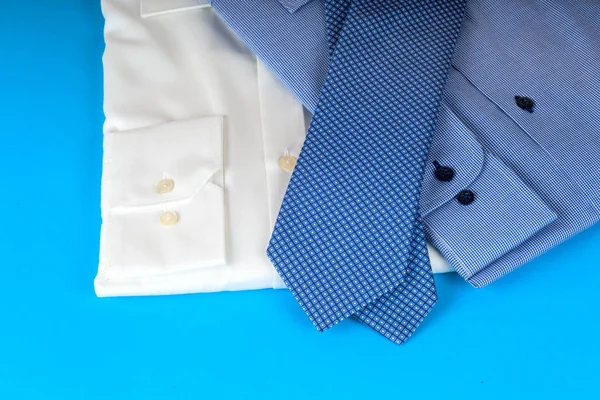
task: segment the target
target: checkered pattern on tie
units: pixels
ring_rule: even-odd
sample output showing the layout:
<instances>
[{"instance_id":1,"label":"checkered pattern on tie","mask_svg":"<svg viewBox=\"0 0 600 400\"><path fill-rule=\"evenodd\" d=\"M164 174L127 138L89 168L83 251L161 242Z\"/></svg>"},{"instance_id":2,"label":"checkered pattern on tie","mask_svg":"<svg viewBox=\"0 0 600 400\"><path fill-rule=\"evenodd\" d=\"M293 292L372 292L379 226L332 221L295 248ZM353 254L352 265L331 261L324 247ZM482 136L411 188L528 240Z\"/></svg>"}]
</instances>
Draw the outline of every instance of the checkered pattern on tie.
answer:
<instances>
[{"instance_id":1,"label":"checkered pattern on tie","mask_svg":"<svg viewBox=\"0 0 600 400\"><path fill-rule=\"evenodd\" d=\"M328 75L304 145L284 199L268 250L268 255L284 281L316 327L322 331L353 315L398 344L411 335L436 301L435 287L428 258L418 205L422 176L441 95L465 6L465 0L413 1L375 0L367 1L327 0L326 15L331 55Z\"/></svg>"}]
</instances>

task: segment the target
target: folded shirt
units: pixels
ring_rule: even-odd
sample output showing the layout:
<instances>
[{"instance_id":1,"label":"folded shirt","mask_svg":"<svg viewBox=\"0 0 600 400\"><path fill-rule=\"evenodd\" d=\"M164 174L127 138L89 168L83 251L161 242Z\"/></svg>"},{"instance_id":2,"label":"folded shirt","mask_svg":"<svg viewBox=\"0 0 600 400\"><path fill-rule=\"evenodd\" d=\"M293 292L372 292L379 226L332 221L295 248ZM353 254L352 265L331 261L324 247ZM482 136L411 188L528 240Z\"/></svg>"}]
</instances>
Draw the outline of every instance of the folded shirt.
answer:
<instances>
[{"instance_id":1,"label":"folded shirt","mask_svg":"<svg viewBox=\"0 0 600 400\"><path fill-rule=\"evenodd\" d=\"M600 220L600 138L598 134L600 101L600 37L597 32L600 3L591 1L469 0L432 143L421 198L421 206L427 238L444 256L458 273L475 287L486 286ZM329 64L323 0L245 0L211 0L212 6L236 32L283 81L311 111L316 106ZM436 164L454 170L454 179L438 179Z\"/></svg>"},{"instance_id":2,"label":"folded shirt","mask_svg":"<svg viewBox=\"0 0 600 400\"><path fill-rule=\"evenodd\" d=\"M236 36L202 0L102 0L102 6L106 21L105 30L106 50L104 55L105 95L104 157L102 183L102 220L99 268L94 287L98 296L149 295L284 287L265 253L275 219L306 132L306 116L301 104ZM430 251L435 272L448 272L447 264L435 250Z\"/></svg>"}]
</instances>

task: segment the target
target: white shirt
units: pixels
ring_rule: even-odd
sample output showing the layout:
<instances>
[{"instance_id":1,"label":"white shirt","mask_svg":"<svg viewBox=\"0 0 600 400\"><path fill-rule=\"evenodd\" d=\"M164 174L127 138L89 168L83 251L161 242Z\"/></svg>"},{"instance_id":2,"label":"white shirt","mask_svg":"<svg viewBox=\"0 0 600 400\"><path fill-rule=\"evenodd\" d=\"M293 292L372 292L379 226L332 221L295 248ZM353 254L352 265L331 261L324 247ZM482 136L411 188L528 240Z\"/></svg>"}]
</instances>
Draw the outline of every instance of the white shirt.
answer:
<instances>
[{"instance_id":1,"label":"white shirt","mask_svg":"<svg viewBox=\"0 0 600 400\"><path fill-rule=\"evenodd\" d=\"M264 253L296 158L300 151L307 127L302 106L202 0L102 0L106 47L104 56L105 90L104 160L102 182L102 220L99 270L95 282L96 294L102 296L168 294L285 287ZM435 273L446 271L447 265L435 250L429 249Z\"/></svg>"}]
</instances>

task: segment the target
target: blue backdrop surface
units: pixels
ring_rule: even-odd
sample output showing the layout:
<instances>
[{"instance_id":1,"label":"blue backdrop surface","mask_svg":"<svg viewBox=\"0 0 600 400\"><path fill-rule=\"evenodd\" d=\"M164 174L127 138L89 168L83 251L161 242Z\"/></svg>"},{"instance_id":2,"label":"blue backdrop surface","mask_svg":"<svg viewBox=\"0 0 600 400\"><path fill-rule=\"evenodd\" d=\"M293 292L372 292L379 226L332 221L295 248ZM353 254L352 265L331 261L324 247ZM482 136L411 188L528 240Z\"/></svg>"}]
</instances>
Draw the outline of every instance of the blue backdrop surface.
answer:
<instances>
[{"instance_id":1,"label":"blue backdrop surface","mask_svg":"<svg viewBox=\"0 0 600 400\"><path fill-rule=\"evenodd\" d=\"M97 299L92 288L97 265L100 218L99 205L102 145L102 83L103 21L98 0L0 1L0 181L3 194L0 203L0 399L304 399L384 398L445 399L600 399L599 359L600 227L593 228L485 289L474 289L453 274L437 277L440 301L416 335L403 346L397 346L365 327L349 320L319 335L287 291L261 291L162 297Z\"/></svg>"}]
</instances>

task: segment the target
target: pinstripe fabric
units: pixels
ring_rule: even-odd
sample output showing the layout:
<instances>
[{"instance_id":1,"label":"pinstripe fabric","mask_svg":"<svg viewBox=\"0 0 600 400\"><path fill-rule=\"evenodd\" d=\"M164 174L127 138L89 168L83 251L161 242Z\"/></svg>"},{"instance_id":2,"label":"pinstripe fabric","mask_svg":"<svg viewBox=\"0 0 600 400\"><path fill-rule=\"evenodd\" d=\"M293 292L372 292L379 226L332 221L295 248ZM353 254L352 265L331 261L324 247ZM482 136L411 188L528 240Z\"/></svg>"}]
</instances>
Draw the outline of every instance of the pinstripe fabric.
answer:
<instances>
[{"instance_id":1,"label":"pinstripe fabric","mask_svg":"<svg viewBox=\"0 0 600 400\"><path fill-rule=\"evenodd\" d=\"M421 206L427 238L468 282L477 287L487 285L600 220L600 84L600 2L557 0L469 0L464 24L458 42L440 115L424 176ZM254 37L251 47L259 54L269 54L269 64L306 105L313 111L323 82L322 66L327 65L327 50L332 45L326 40L324 11L317 0L282 18L265 10L281 4L267 0L248 0L244 6L259 11L251 18L243 15L234 0L219 0L217 11L226 14L226 20L243 38ZM439 182L434 175L433 161L452 167L457 172L452 182ZM474 204L459 207L455 196L460 190L478 188ZM529 96L536 102L532 113L517 108L514 96ZM264 37L285 37L287 48L273 48ZM305 63L313 68L287 68L287 64Z\"/></svg>"},{"instance_id":2,"label":"pinstripe fabric","mask_svg":"<svg viewBox=\"0 0 600 400\"><path fill-rule=\"evenodd\" d=\"M452 220L434 213L425 217L428 235L444 255L472 285L481 287L510 272L598 221L600 216L600 117L600 24L600 2L549 0L508 1L501 7L490 0L471 0L446 89L445 106L451 109L484 150L486 157L501 160L504 173L495 172L484 166L478 178L468 185L485 185L486 180L501 188L502 195L494 196L494 203L473 207L469 214L454 215ZM515 95L525 95L536 101L533 114L515 105ZM459 220L462 226L479 226L475 234L465 234L465 229L447 229L443 236L435 233ZM489 259L487 263L469 261L474 252L481 259ZM510 181L521 181L527 187L516 190ZM544 202L525 214L537 197ZM542 218L549 210L557 217L549 221ZM491 237L494 244L486 244L476 238ZM468 252L456 246L459 241L471 248ZM441 208L451 208L454 201L444 204ZM512 228L508 233L499 226L508 226ZM436 242L435 236L444 238L443 243Z\"/></svg>"},{"instance_id":3,"label":"pinstripe fabric","mask_svg":"<svg viewBox=\"0 0 600 400\"><path fill-rule=\"evenodd\" d=\"M215 10L239 36L287 86L310 111L314 111L317 105L321 89L324 83L328 67L328 40L326 35L324 5L323 0L311 0L292 14L276 0L212 0L211 4Z\"/></svg>"},{"instance_id":4,"label":"pinstripe fabric","mask_svg":"<svg viewBox=\"0 0 600 400\"><path fill-rule=\"evenodd\" d=\"M325 3L331 63L325 84L301 153L281 207L268 250L269 256L283 280L318 330L322 331L352 315L395 342L402 343L411 335L437 300L418 204L422 176L435 120L464 9L465 0L448 0L433 2L415 0L398 3L394 0L350 1L330 0Z\"/></svg>"},{"instance_id":5,"label":"pinstripe fabric","mask_svg":"<svg viewBox=\"0 0 600 400\"><path fill-rule=\"evenodd\" d=\"M430 229L433 243L443 246L436 240L443 239L445 245L461 257L457 261L457 271L468 278L484 268L504 253L506 249L513 248L555 220L557 215L546 206L537 194L529 189L522 181L504 173L506 167L497 159L491 155L487 155L482 173L468 188L475 193L476 201L467 207L454 200L444 207L437 208L426 216L430 226L435 226L436 230ZM487 213L486 209L494 209L501 213L510 213L514 217L511 224L505 224L503 219L497 218L497 213ZM512 203L514 192L529 194L523 197L515 210L503 206ZM482 218L472 219L474 213ZM493 235L481 234L484 232L493 232ZM478 250L482 248L487 249L484 253ZM461 232L455 236L454 232Z\"/></svg>"},{"instance_id":6,"label":"pinstripe fabric","mask_svg":"<svg viewBox=\"0 0 600 400\"><path fill-rule=\"evenodd\" d=\"M278 0L288 11L293 12L297 11L298 9L307 3L313 0Z\"/></svg>"},{"instance_id":7,"label":"pinstripe fabric","mask_svg":"<svg viewBox=\"0 0 600 400\"><path fill-rule=\"evenodd\" d=\"M443 109L451 109L457 116L463 128L469 132L485 150L484 157L502 160L493 170L484 163L480 175L467 185L470 189L480 185L498 187L502 196L493 196L494 203L461 207L466 212L448 219L443 213L457 205L455 200L451 200L425 216L428 238L466 280L476 287L482 287L515 269L598 221L599 217L598 204L593 201L593 194L582 189L565 166L553 153L579 157L579 163L600 166L596 157L585 157L590 148L563 149L560 138L564 134L585 137L597 129L598 124L594 123L593 102L583 102L577 116L588 116L587 126L577 133L568 131L572 122L564 115L572 112L567 109L542 110L539 105L544 103L541 96L535 96L539 107L534 113L547 114L544 118L554 119L556 126L549 125L526 132L511 113L527 113L507 101L502 109L456 69L449 75ZM478 258L492 260L486 264L465 262L471 257L454 246L458 242L475 250ZM549 146L540 146L537 135L552 134L556 142ZM471 68L470 64L464 64L455 57L455 62L463 68ZM535 197L544 201L531 210ZM515 189L509 180L527 186ZM476 231L467 233L465 227L478 226ZM494 242L482 247L482 238ZM563 81L555 85L565 84L564 90L573 83ZM555 219L547 218L549 212L556 215ZM515 240L516 235L522 235L523 241ZM499 229L498 226L507 226L509 231ZM595 149L600 155L600 145L596 144ZM596 90L593 85L588 85L590 91ZM539 217L540 213L547 216L545 220ZM568 102L570 98L565 97L562 101ZM465 27L473 22L465 21Z\"/></svg>"}]
</instances>

